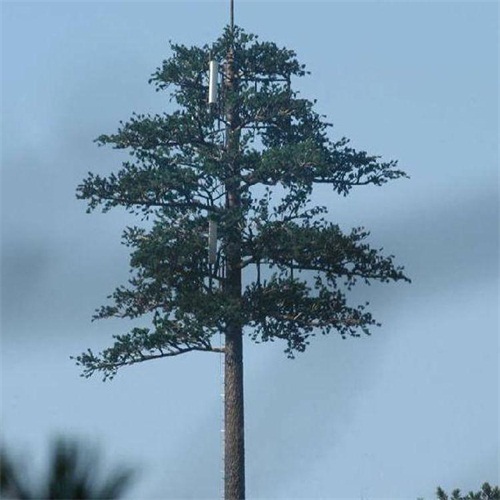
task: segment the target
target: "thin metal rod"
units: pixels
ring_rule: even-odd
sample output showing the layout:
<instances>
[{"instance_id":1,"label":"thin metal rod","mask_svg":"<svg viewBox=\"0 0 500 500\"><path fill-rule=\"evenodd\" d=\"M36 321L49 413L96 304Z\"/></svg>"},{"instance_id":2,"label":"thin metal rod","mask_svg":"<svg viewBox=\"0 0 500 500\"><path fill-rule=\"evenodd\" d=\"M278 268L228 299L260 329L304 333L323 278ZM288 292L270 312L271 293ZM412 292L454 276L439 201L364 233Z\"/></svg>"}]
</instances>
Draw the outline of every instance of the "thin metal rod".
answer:
<instances>
[{"instance_id":1,"label":"thin metal rod","mask_svg":"<svg viewBox=\"0 0 500 500\"><path fill-rule=\"evenodd\" d=\"M234 29L234 0L230 0L230 24L231 30L233 33Z\"/></svg>"}]
</instances>

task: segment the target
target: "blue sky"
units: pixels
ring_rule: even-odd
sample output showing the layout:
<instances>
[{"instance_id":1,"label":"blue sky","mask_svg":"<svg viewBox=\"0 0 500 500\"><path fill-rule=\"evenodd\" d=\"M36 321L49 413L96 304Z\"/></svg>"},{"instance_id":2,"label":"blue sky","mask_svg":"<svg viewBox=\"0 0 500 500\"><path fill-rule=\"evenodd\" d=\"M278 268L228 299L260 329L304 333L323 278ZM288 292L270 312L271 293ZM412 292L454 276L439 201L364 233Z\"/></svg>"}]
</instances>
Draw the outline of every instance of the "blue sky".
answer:
<instances>
[{"instance_id":1,"label":"blue sky","mask_svg":"<svg viewBox=\"0 0 500 500\"><path fill-rule=\"evenodd\" d=\"M248 498L432 498L435 487L477 489L483 481L499 483L498 285L498 5L494 2L265 2L236 0L236 22L247 30L295 50L313 75L295 83L305 96L318 99L318 109L334 123L333 137L349 136L354 147L398 161L412 179L353 192L348 198L338 198L326 189L317 190L314 200L329 207L329 217L345 228L362 224L372 231L371 242L396 255L414 283L356 290L355 298L371 300L373 313L384 325L369 338L343 340L335 336L320 338L295 360L287 360L280 345L245 345L247 468ZM217 498L220 494L220 363L217 355L196 354L125 368L112 383L82 379L69 357L89 347L104 347L127 326L115 321L90 323L92 312L128 274L128 256L119 236L129 217L120 212L86 214L84 204L75 200L75 188L89 170L103 173L119 166L120 153L96 147L92 140L101 133L111 132L134 112L160 111L167 106L166 95L156 94L146 79L169 53L167 40L200 45L215 40L228 19L227 2L3 2L2 7L2 101L1 240L2 440L34 457L42 457L50 436L62 431L101 444L109 463L137 463L144 473L130 498Z\"/></svg>"}]
</instances>

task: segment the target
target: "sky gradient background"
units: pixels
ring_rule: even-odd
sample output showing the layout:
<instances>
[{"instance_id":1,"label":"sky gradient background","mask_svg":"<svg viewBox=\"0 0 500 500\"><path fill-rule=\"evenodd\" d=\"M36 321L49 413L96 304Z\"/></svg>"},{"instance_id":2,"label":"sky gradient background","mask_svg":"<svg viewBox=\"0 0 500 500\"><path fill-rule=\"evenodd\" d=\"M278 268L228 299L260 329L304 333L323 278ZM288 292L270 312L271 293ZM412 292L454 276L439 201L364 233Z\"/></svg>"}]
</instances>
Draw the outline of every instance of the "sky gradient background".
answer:
<instances>
[{"instance_id":1,"label":"sky gradient background","mask_svg":"<svg viewBox=\"0 0 500 500\"><path fill-rule=\"evenodd\" d=\"M236 0L236 22L250 32L293 49L313 74L296 84L306 98L318 98L318 109L334 123L333 137L349 136L354 147L398 161L411 177L379 188L360 188L342 199L322 187L314 200L329 207L329 217L347 229L362 224L372 231L371 242L396 256L414 282L355 290L353 300L371 300L374 316L384 324L372 337L343 340L335 335L319 338L294 361L286 359L279 344L245 345L247 492L249 498L431 498L436 487L478 489L482 482L499 483L498 207L498 5L494 2L265 2ZM217 354L194 354L123 368L113 382L82 379L69 356L110 345L111 335L129 328L119 321L89 322L93 312L128 275L128 250L120 245L121 230L132 218L121 212L85 214L85 204L75 199L75 188L89 170L103 173L119 166L121 155L92 143L99 134L111 132L133 112L160 112L167 107L166 94L156 94L146 79L169 53L167 40L200 46L216 39L228 18L227 2L186 2L3 2L2 7L1 334L2 347L1 440L40 463L51 435L65 433L101 444L109 463L131 463L143 468L141 478L130 499L213 498L220 496L220 360Z\"/></svg>"}]
</instances>

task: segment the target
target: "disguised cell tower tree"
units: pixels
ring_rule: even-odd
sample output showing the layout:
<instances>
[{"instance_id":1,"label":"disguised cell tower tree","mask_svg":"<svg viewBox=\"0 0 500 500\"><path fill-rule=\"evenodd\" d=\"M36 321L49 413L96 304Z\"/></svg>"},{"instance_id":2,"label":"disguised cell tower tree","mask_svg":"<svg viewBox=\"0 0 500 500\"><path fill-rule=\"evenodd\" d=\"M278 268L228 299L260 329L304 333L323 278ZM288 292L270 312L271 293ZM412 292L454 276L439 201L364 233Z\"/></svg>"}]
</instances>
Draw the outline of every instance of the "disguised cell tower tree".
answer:
<instances>
[{"instance_id":1,"label":"disguised cell tower tree","mask_svg":"<svg viewBox=\"0 0 500 500\"><path fill-rule=\"evenodd\" d=\"M356 185L379 185L405 175L393 162L382 162L376 157L349 147L347 139L332 141L328 135L330 126L313 109L313 104L291 88L292 79L307 74L293 51L262 41L238 28L228 27L213 45L200 48L172 44L172 55L150 78L158 91L168 90L177 109L170 114L136 115L120 126L116 134L99 136L97 143L129 151L132 159L106 178L90 173L78 188L78 198L88 200L89 211L101 205L105 212L116 205L152 219L152 228L130 227L124 231L124 243L132 248L131 263L133 274L128 286L118 288L110 297L111 303L97 311L95 318L135 318L146 316L151 325L115 337L115 344L98 355L89 350L76 358L86 378L97 372L110 379L122 366L194 351L223 352L225 360L225 499L244 499L244 441L242 335L245 331L254 342L282 340L289 358L304 350L315 334L339 333L342 337L366 335L375 321L364 305L349 306L345 294L356 282L408 280L391 256L385 257L366 243L368 233L359 227L346 234L324 218L325 208L310 204L314 185L327 183L338 195L347 195ZM224 347L215 347L211 341L217 333L224 333ZM216 89L216 64L221 69Z\"/></svg>"}]
</instances>

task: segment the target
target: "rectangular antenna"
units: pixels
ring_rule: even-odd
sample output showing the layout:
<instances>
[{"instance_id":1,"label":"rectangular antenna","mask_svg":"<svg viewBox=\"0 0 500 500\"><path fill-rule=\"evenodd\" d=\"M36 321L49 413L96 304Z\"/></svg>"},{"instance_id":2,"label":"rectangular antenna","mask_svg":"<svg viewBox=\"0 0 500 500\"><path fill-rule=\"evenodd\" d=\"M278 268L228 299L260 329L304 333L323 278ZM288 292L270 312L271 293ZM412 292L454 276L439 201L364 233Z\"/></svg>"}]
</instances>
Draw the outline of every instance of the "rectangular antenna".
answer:
<instances>
[{"instance_id":1,"label":"rectangular antenna","mask_svg":"<svg viewBox=\"0 0 500 500\"><path fill-rule=\"evenodd\" d=\"M217 222L209 218L208 245L208 249L209 263L213 265L216 263L217 257Z\"/></svg>"},{"instance_id":2,"label":"rectangular antenna","mask_svg":"<svg viewBox=\"0 0 500 500\"><path fill-rule=\"evenodd\" d=\"M212 59L209 63L209 89L208 104L216 104L217 100L218 88L217 90L218 82L218 62Z\"/></svg>"}]
</instances>

